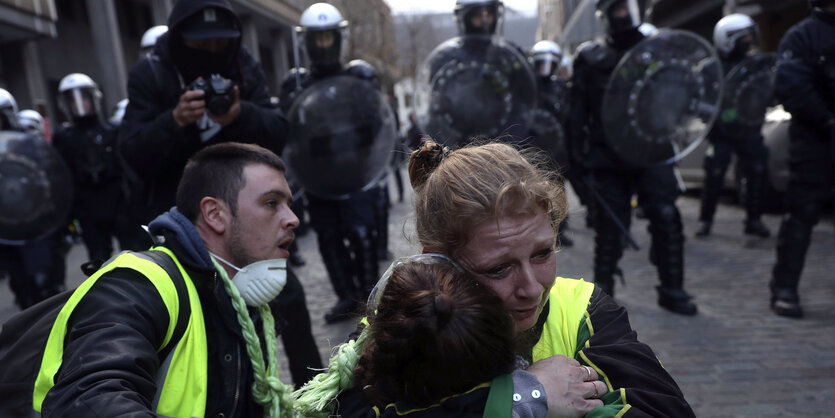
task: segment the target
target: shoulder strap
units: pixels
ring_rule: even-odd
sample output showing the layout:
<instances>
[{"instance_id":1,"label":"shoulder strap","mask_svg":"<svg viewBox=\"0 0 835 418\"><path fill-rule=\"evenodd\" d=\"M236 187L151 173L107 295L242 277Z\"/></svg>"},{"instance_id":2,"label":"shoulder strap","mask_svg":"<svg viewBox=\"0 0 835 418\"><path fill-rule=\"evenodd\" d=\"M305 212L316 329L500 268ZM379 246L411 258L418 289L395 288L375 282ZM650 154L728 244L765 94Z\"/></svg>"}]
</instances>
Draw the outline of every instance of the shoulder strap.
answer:
<instances>
[{"instance_id":1,"label":"shoulder strap","mask_svg":"<svg viewBox=\"0 0 835 418\"><path fill-rule=\"evenodd\" d=\"M166 358L171 350L175 347L185 332L191 313L188 291L183 277L179 269L174 261L169 255L162 251L148 250L135 253L135 255L144 258L157 264L166 272L171 279L177 291L179 306L179 311L177 315L176 324L172 337L169 342L159 353L160 358Z\"/></svg>"}]
</instances>

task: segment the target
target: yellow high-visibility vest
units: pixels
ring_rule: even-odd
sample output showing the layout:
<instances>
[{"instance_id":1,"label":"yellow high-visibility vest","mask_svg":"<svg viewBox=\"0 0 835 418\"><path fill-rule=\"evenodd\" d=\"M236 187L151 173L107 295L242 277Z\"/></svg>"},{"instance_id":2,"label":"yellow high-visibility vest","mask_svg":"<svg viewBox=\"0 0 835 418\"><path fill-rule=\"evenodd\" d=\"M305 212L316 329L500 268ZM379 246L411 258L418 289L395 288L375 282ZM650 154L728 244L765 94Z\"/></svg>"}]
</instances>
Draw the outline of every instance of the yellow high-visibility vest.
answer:
<instances>
[{"instance_id":1,"label":"yellow high-visibility vest","mask_svg":"<svg viewBox=\"0 0 835 418\"><path fill-rule=\"evenodd\" d=\"M157 414L174 417L201 417L205 415L207 392L207 366L208 360L206 331L200 300L191 278L171 251L163 247L156 247L151 250L165 252L174 261L185 283L191 313L184 332L177 344L163 361L157 373L157 392L152 406ZM161 296L169 315L169 325L164 339L157 351L162 351L172 339L180 310L180 300L173 280L160 265L138 253L124 252L108 263L87 279L75 290L58 315L50 332L33 392L33 407L35 415L39 415L47 392L54 386L55 376L61 366L68 321L74 309L89 290L104 274L118 268L133 269L149 279Z\"/></svg>"}]
</instances>

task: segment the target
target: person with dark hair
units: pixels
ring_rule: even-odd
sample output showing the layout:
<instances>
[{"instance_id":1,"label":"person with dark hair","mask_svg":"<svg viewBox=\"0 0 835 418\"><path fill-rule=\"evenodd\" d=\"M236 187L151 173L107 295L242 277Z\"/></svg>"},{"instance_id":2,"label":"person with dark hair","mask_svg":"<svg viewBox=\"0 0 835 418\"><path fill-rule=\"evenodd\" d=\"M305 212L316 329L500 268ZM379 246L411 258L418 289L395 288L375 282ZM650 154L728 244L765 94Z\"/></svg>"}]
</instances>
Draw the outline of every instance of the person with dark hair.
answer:
<instances>
[{"instance_id":1,"label":"person with dark hair","mask_svg":"<svg viewBox=\"0 0 835 418\"><path fill-rule=\"evenodd\" d=\"M132 176L133 183L131 201L136 213L132 214L135 224L145 224L174 204L177 182L189 157L206 146L227 141L253 142L280 154L284 144L285 129L283 116L271 104L262 68L241 43L241 23L228 0L180 0L175 3L168 19L168 32L158 37L151 55L141 60L130 72L128 79L128 105L119 130L119 147Z\"/></svg>"},{"instance_id":2,"label":"person with dark hair","mask_svg":"<svg viewBox=\"0 0 835 418\"><path fill-rule=\"evenodd\" d=\"M510 145L497 143L466 147L453 151L428 140L421 149L412 153L409 165L410 181L417 194L415 205L416 234L424 253L442 254L456 261L477 285L489 288L501 299L511 321L516 366L526 371L473 386L426 408L406 409L397 406L384 410L390 416L479 416L498 401L498 416L531 416L541 416L544 408L550 416L580 417L586 414L609 417L626 415L687 417L695 415L675 382L664 369L651 348L637 340L625 310L595 284L556 276L556 240L559 224L564 218L567 204L565 194L544 162L535 160L537 154L521 153ZM357 380L345 376L319 375L303 391L298 404L312 407L311 416L333 412L336 407L343 416L366 416L373 403L348 399L348 391L334 403L337 394L357 385ZM342 359L362 356L374 336L372 331L340 347L331 361L331 370L341 370ZM408 376L402 376L404 386L418 392L424 389ZM505 339L501 326L493 330L498 341ZM373 332L375 317L369 313L369 323ZM318 403L308 404L310 398L319 399ZM385 355L396 355L386 348Z\"/></svg>"},{"instance_id":3,"label":"person with dark hair","mask_svg":"<svg viewBox=\"0 0 835 418\"><path fill-rule=\"evenodd\" d=\"M44 416L112 416L143 413L170 416L290 416L289 391L277 377L275 323L269 303L282 289L286 280L286 259L298 220L289 207L292 197L284 175L283 160L268 150L251 144L227 143L207 147L194 155L186 166L177 193L177 206L158 217L148 225L157 245L150 250L137 253L127 251L103 266L75 291L52 326L33 394L33 410Z\"/></svg>"},{"instance_id":4,"label":"person with dark hair","mask_svg":"<svg viewBox=\"0 0 835 418\"><path fill-rule=\"evenodd\" d=\"M798 287L813 229L826 209L835 199L833 188L835 184L835 92L832 88L835 84L835 0L810 0L811 15L788 30L781 41L778 52L779 58L775 87L776 96L792 116L789 132L791 139L789 150L789 182L785 199L788 213L782 220L777 238L776 259L770 284L771 296L771 309L778 315L790 317L803 317L803 312L799 298Z\"/></svg>"},{"instance_id":5,"label":"person with dark hair","mask_svg":"<svg viewBox=\"0 0 835 418\"><path fill-rule=\"evenodd\" d=\"M514 343L511 320L500 298L488 288L480 285L456 263L441 255L425 254L397 261L382 278L379 302L372 301L367 311L369 340L354 372L355 386L361 389L370 401L381 410L396 402L404 402L413 407L427 407L448 396L463 392L481 383L511 372L515 365Z\"/></svg>"}]
</instances>

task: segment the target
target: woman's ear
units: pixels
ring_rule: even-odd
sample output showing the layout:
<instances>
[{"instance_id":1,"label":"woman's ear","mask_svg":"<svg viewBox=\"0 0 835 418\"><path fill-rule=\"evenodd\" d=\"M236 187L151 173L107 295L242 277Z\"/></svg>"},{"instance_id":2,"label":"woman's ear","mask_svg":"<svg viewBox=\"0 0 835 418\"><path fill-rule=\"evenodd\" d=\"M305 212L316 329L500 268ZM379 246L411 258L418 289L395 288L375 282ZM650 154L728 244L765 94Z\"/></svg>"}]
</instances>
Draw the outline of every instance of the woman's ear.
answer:
<instances>
[{"instance_id":1,"label":"woman's ear","mask_svg":"<svg viewBox=\"0 0 835 418\"><path fill-rule=\"evenodd\" d=\"M206 196L200 202L200 216L203 223L216 234L222 235L228 227L231 218L228 205L224 202L215 198Z\"/></svg>"}]
</instances>

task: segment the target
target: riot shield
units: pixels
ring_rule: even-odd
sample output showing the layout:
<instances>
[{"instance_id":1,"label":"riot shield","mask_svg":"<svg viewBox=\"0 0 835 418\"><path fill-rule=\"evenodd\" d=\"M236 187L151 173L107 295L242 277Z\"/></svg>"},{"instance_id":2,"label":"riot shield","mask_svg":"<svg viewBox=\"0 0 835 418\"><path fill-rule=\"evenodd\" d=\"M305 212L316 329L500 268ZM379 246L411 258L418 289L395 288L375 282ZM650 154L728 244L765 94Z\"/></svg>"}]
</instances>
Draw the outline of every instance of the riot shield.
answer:
<instances>
[{"instance_id":1,"label":"riot shield","mask_svg":"<svg viewBox=\"0 0 835 418\"><path fill-rule=\"evenodd\" d=\"M536 106L536 84L533 72L523 53L500 37L478 36L467 36L453 38L441 44L430 53L419 69L415 89L415 111L422 131L437 141L451 147L460 147L475 137L499 138L506 135L517 136L516 141L525 136Z\"/></svg>"},{"instance_id":2,"label":"riot shield","mask_svg":"<svg viewBox=\"0 0 835 418\"><path fill-rule=\"evenodd\" d=\"M384 173L393 152L396 136L394 114L382 94L368 81L349 76L335 76L320 80L303 91L296 99L287 116L289 121L288 141L283 154L290 170L306 192L326 199L340 199L375 184Z\"/></svg>"},{"instance_id":3,"label":"riot shield","mask_svg":"<svg viewBox=\"0 0 835 418\"><path fill-rule=\"evenodd\" d=\"M662 30L653 37L644 39L627 52L617 65L607 85L603 100L602 117L603 128L607 143L623 161L639 166L670 163L681 158L695 148L706 135L718 113L723 85L721 65L715 51L711 45L696 35L681 30Z\"/></svg>"},{"instance_id":4,"label":"riot shield","mask_svg":"<svg viewBox=\"0 0 835 418\"><path fill-rule=\"evenodd\" d=\"M748 57L731 69L726 78L721 113L716 122L717 127L727 136L743 135L747 132L758 131L765 121L765 113L772 101L777 61L775 54L760 53Z\"/></svg>"},{"instance_id":5,"label":"riot shield","mask_svg":"<svg viewBox=\"0 0 835 418\"><path fill-rule=\"evenodd\" d=\"M16 243L46 235L67 222L72 200L72 187L69 169L56 151L40 135L13 131L0 131L0 243Z\"/></svg>"},{"instance_id":6,"label":"riot shield","mask_svg":"<svg viewBox=\"0 0 835 418\"><path fill-rule=\"evenodd\" d=\"M563 172L567 169L570 162L567 145L567 137L563 126L554 114L543 108L537 108L534 112L534 116L530 128L531 137L532 139L531 144L545 152L549 157L555 168Z\"/></svg>"}]
</instances>

